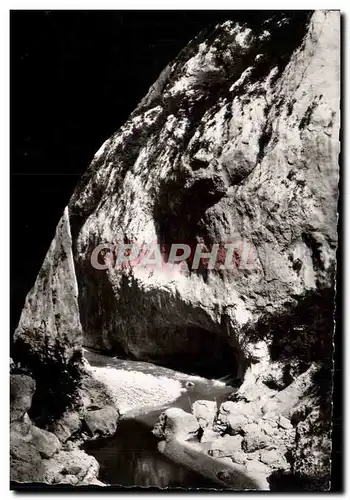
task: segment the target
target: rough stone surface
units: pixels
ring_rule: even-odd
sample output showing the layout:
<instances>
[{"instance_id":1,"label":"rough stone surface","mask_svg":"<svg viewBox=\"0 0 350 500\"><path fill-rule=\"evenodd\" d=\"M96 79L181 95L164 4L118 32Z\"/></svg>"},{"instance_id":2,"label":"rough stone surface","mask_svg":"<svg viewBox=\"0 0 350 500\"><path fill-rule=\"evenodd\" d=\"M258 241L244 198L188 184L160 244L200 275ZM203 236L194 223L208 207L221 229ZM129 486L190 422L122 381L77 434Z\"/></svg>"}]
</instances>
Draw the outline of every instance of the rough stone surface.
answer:
<instances>
[{"instance_id":1,"label":"rough stone surface","mask_svg":"<svg viewBox=\"0 0 350 500\"><path fill-rule=\"evenodd\" d=\"M107 406L113 406L113 396L108 388L106 384L97 379L91 374L90 367L86 368L86 361L85 366L84 375L82 378L80 386L80 397L83 406L87 409L95 408L96 409L101 409Z\"/></svg>"},{"instance_id":2,"label":"rough stone surface","mask_svg":"<svg viewBox=\"0 0 350 500\"><path fill-rule=\"evenodd\" d=\"M311 478L311 483L308 488L313 490L312 484L314 481L316 489L329 489L330 485L330 469L331 443L330 426L329 422L320 416L320 409L316 407L309 413L305 419L298 423L296 430L296 446L293 450L293 470L299 475L305 478Z\"/></svg>"},{"instance_id":3,"label":"rough stone surface","mask_svg":"<svg viewBox=\"0 0 350 500\"><path fill-rule=\"evenodd\" d=\"M217 412L217 405L216 401L197 400L192 406L192 411L194 415L197 419L200 426L203 430L212 428Z\"/></svg>"},{"instance_id":4,"label":"rough stone surface","mask_svg":"<svg viewBox=\"0 0 350 500\"><path fill-rule=\"evenodd\" d=\"M282 415L280 415L278 422L279 426L284 429L291 429L292 427L291 421L287 419L287 418Z\"/></svg>"},{"instance_id":5,"label":"rough stone surface","mask_svg":"<svg viewBox=\"0 0 350 500\"><path fill-rule=\"evenodd\" d=\"M32 434L32 442L43 458L50 458L61 449L61 444L57 437L52 433L34 426L33 426L31 430Z\"/></svg>"},{"instance_id":6,"label":"rough stone surface","mask_svg":"<svg viewBox=\"0 0 350 500\"><path fill-rule=\"evenodd\" d=\"M291 417L295 410L302 402L307 400L310 392L313 386L313 380L320 367L319 365L313 363L306 371L299 376L286 388L282 391L280 391L271 398L268 399L265 404L262 404L262 411L266 416L273 415L277 413L282 416L286 417L287 419Z\"/></svg>"},{"instance_id":7,"label":"rough stone surface","mask_svg":"<svg viewBox=\"0 0 350 500\"><path fill-rule=\"evenodd\" d=\"M72 241L68 210L66 209L56 228L56 233L44 261L33 288L28 294L14 338L15 353L18 357L25 351L27 355L31 355L45 363L49 360L62 361L67 361L71 358L75 351L80 349L82 344L82 332L79 318L78 297L78 289L75 274L72 247Z\"/></svg>"},{"instance_id":8,"label":"rough stone surface","mask_svg":"<svg viewBox=\"0 0 350 500\"><path fill-rule=\"evenodd\" d=\"M35 391L35 381L30 377L26 375L14 374L10 376L10 416L11 422L17 420L23 416L30 408L32 403L32 398Z\"/></svg>"},{"instance_id":9,"label":"rough stone surface","mask_svg":"<svg viewBox=\"0 0 350 500\"><path fill-rule=\"evenodd\" d=\"M261 451L260 456L260 461L265 464L271 466L275 469L284 469L284 470L288 469L288 465L286 460L284 456L282 455L281 454L280 450L275 449L271 449L269 450L265 450Z\"/></svg>"},{"instance_id":10,"label":"rough stone surface","mask_svg":"<svg viewBox=\"0 0 350 500\"><path fill-rule=\"evenodd\" d=\"M120 349L139 358L157 353L167 355L186 351L195 324L204 330L231 338L242 357L255 358L254 343L247 338L246 327L257 323L263 314L280 315L320 288L332 288L336 246L339 125L339 13L318 11L308 20L297 19L298 31L290 20L280 27L272 24L270 42L258 31L251 31L246 44L241 43L243 28L230 22L217 26L211 35L195 41L169 68L156 97L153 90L140 104L123 127L102 146L69 202L69 217L74 228L75 260L81 318L87 345L112 350ZM111 259L106 259L107 271L96 270L89 259L97 244L135 243L142 245L202 242L206 247L232 239L244 248L233 269L192 272L184 265L170 271L129 266L119 269ZM279 36L286 40L286 30L291 30L287 45L279 43ZM278 49L286 62L279 65ZM257 54L265 54L262 62L256 61ZM268 54L273 43L278 53ZM135 308L144 312L135 316Z\"/></svg>"},{"instance_id":11,"label":"rough stone surface","mask_svg":"<svg viewBox=\"0 0 350 500\"><path fill-rule=\"evenodd\" d=\"M243 438L237 435L238 436L224 436L216 440L212 443L210 448L208 452L211 456L216 457L232 457L235 452L240 452Z\"/></svg>"},{"instance_id":12,"label":"rough stone surface","mask_svg":"<svg viewBox=\"0 0 350 500\"><path fill-rule=\"evenodd\" d=\"M153 428L153 434L157 436L158 438L168 440L176 439L181 440L187 440L196 437L200 428L197 419L191 414L179 408L170 408L161 414L158 421Z\"/></svg>"},{"instance_id":13,"label":"rough stone surface","mask_svg":"<svg viewBox=\"0 0 350 500\"><path fill-rule=\"evenodd\" d=\"M265 433L261 431L260 427L256 424L252 423L247 425L244 430L245 434L246 434L243 440L242 445L243 450L249 453L250 452L255 451L259 449L264 448L270 444L269 440Z\"/></svg>"},{"instance_id":14,"label":"rough stone surface","mask_svg":"<svg viewBox=\"0 0 350 500\"><path fill-rule=\"evenodd\" d=\"M31 431L32 429L32 423L27 413L26 412L23 416L18 419L11 422L10 427L10 434L14 436L14 435L21 436L23 440L24 439L30 441L32 437Z\"/></svg>"},{"instance_id":15,"label":"rough stone surface","mask_svg":"<svg viewBox=\"0 0 350 500\"><path fill-rule=\"evenodd\" d=\"M10 460L10 480L18 482L39 482L43 481L43 463L40 454L32 443L19 439L15 439L11 435Z\"/></svg>"},{"instance_id":16,"label":"rough stone surface","mask_svg":"<svg viewBox=\"0 0 350 500\"><path fill-rule=\"evenodd\" d=\"M60 419L56 421L52 429L52 431L58 438L62 443L66 442L69 438L80 430L81 426L81 421L80 417L78 413L73 411L67 411Z\"/></svg>"},{"instance_id":17,"label":"rough stone surface","mask_svg":"<svg viewBox=\"0 0 350 500\"><path fill-rule=\"evenodd\" d=\"M84 422L88 429L89 433L93 436L97 435L106 436L110 436L114 434L116 430L119 416L118 411L112 406L107 406L102 409L93 410L87 411L84 417Z\"/></svg>"},{"instance_id":18,"label":"rough stone surface","mask_svg":"<svg viewBox=\"0 0 350 500\"><path fill-rule=\"evenodd\" d=\"M46 461L45 460L44 481L50 484L60 483L64 482L71 484L87 485L97 479L99 469L99 465L95 458L80 450L76 450L69 452L61 451L52 458Z\"/></svg>"},{"instance_id":19,"label":"rough stone surface","mask_svg":"<svg viewBox=\"0 0 350 500\"><path fill-rule=\"evenodd\" d=\"M330 389L317 387L317 376L331 383L334 281L337 244L337 220L340 76L340 14L334 10L294 15L282 13L260 26L250 28L230 21L217 25L213 31L199 35L165 70L123 126L101 146L66 208L33 289L29 292L14 339L14 366L30 366L37 383L48 375L69 374L53 389L53 398L77 386L77 375L70 364L81 351L83 330L85 345L138 359L169 359L169 355L189 359L191 370L199 357L201 367L220 364L242 382L231 401L221 406L213 431L232 434L237 442L241 437L247 472L259 471L264 486L270 473L281 466L294 474L315 480L316 488L326 488L330 451L329 423ZM232 269L209 269L205 261L198 270L190 270L190 261L174 267L167 265L168 246L173 243L200 244L209 251L213 244L234 243ZM106 269L98 269L91 264L91 256L98 244L132 243L149 250L155 242L162 245L161 266L151 268L137 265L116 266L113 255L101 252L99 261ZM49 460L46 476L50 483L96 481L98 466L84 454L73 457L61 451ZM200 427L195 416L173 407L162 414L154 433L163 439L184 440L197 436ZM55 416L55 434L64 443L81 428L79 413L49 412ZM14 475L26 477L30 455L39 470L38 451L28 442L20 455L14 439ZM13 406L17 432L25 434L23 417L30 406L27 388ZM93 390L78 393L86 411L104 408ZM69 460L75 465L81 459L87 476L62 473L63 462ZM44 388L40 387L34 412L45 405ZM292 465L283 461L288 450Z\"/></svg>"},{"instance_id":20,"label":"rough stone surface","mask_svg":"<svg viewBox=\"0 0 350 500\"><path fill-rule=\"evenodd\" d=\"M248 423L248 419L245 415L238 412L236 404L230 401L223 403L220 407L219 414L216 423L216 428L221 429L226 432L233 435L237 434L242 432L244 426Z\"/></svg>"}]
</instances>

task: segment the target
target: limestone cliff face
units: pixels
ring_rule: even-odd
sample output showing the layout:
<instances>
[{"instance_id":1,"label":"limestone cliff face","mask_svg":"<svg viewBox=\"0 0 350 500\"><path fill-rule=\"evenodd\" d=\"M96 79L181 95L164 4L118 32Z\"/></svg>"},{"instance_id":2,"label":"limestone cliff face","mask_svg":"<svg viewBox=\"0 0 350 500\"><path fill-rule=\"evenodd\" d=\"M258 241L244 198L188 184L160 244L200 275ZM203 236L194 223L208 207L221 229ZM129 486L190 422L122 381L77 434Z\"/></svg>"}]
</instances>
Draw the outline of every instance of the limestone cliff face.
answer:
<instances>
[{"instance_id":1,"label":"limestone cliff face","mask_svg":"<svg viewBox=\"0 0 350 500\"><path fill-rule=\"evenodd\" d=\"M312 14L278 15L254 29L228 21L192 41L164 71L123 127L102 145L73 194L34 287L27 299L14 340L18 360L29 351L45 363L48 354L68 362L83 344L140 359L164 359L170 356L202 352L218 364L225 353L242 382L235 400L260 405L284 392L289 416L293 416L308 388L298 389L298 378L312 368L317 373L330 369L333 322L333 294L337 240L337 219L340 79L339 12L321 10ZM174 243L213 245L234 242L238 248L233 269L194 269L185 264L170 272L137 266L115 267L113 260L107 260L107 270L99 270L91 265L91 256L97 245L127 243L149 248L157 242L165 247ZM315 451L307 430L300 427L295 463L302 457L301 445L312 456ZM308 422L308 412L303 408L296 422Z\"/></svg>"},{"instance_id":2,"label":"limestone cliff face","mask_svg":"<svg viewBox=\"0 0 350 500\"><path fill-rule=\"evenodd\" d=\"M101 147L70 201L69 208L74 243L73 250L79 290L80 315L86 344L113 350L119 347L136 357L142 357L155 351L169 353L184 349L193 327L223 335L242 350L246 342L243 332L267 313L273 316L296 305L311 293L333 287L336 242L339 135L339 13L318 11L310 17L294 20L282 16L263 25L259 31L230 22L217 26L214 31L195 40L165 70L124 126ZM136 243L141 245L203 242L208 249L214 244L233 241L241 245L242 251L233 270L192 271L183 267L180 272L168 274L162 271L131 268L120 270L111 265L107 271L93 269L90 259L93 248L102 243Z\"/></svg>"}]
</instances>

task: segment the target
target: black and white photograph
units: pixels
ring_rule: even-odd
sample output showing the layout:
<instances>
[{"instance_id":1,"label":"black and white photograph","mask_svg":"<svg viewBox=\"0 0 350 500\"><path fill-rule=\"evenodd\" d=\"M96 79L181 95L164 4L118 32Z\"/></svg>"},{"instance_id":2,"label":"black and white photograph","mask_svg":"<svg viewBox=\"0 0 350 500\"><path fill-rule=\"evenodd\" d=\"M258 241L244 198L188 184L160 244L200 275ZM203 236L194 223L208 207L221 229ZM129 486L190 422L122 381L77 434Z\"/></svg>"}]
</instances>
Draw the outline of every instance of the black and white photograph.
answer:
<instances>
[{"instance_id":1,"label":"black and white photograph","mask_svg":"<svg viewBox=\"0 0 350 500\"><path fill-rule=\"evenodd\" d=\"M341 147L341 11L329 10L17 10L9 11L10 43L10 412L9 433L10 489L17 491L108 491L319 492L335 490L341 463L339 392L339 230Z\"/></svg>"}]
</instances>

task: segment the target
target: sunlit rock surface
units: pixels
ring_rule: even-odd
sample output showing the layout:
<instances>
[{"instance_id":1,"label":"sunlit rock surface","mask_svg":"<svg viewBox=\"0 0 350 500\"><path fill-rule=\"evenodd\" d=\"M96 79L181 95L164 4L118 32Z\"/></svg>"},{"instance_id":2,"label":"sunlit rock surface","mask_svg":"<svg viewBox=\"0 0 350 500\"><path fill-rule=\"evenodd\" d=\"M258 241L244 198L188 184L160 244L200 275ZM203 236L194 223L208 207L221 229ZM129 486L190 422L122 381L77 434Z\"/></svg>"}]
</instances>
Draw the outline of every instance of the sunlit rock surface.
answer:
<instances>
[{"instance_id":1,"label":"sunlit rock surface","mask_svg":"<svg viewBox=\"0 0 350 500\"><path fill-rule=\"evenodd\" d=\"M280 14L254 28L228 21L194 39L164 71L125 124L101 146L69 202L35 284L28 296L14 340L14 361L30 368L37 383L45 374L58 381L51 392L72 394L81 369L81 345L85 345L117 354L164 363L172 359L187 359L187 367L197 363L213 370L221 365L242 383L230 404L238 405L224 415L233 435L244 433L243 452L261 453L258 429L260 414L280 414L290 420L296 437L287 442L294 450L289 454L291 473L314 480L317 488L328 488L334 282L337 239L340 69L339 44L340 15L335 11L318 11L312 14ZM173 270L134 266L116 267L114 260L100 257L100 264L107 263L106 271L91 266L91 254L99 244L131 243L148 248L157 242L165 248L174 243L203 244L209 251L213 244L237 243L233 269L192 269L189 261ZM45 405L45 388L37 385L36 412ZM256 458L264 470L273 459L264 446L264 457ZM64 377L52 377L53 366ZM74 406L74 397L65 402Z\"/></svg>"},{"instance_id":2,"label":"sunlit rock surface","mask_svg":"<svg viewBox=\"0 0 350 500\"><path fill-rule=\"evenodd\" d=\"M339 135L339 13L318 11L311 18L262 26L260 32L228 22L190 44L167 70L123 127L102 146L74 194L69 205L82 326L86 345L124 351L138 357L185 352L195 326L228 337L246 354L244 328L257 322L264 313L279 314L321 288L333 288L336 242ZM93 268L90 261L92 250L101 243L136 243L142 245L203 242L206 246L233 240L244 247L233 270L192 271L184 266L170 273L129 266L122 271L112 265L104 272Z\"/></svg>"}]
</instances>

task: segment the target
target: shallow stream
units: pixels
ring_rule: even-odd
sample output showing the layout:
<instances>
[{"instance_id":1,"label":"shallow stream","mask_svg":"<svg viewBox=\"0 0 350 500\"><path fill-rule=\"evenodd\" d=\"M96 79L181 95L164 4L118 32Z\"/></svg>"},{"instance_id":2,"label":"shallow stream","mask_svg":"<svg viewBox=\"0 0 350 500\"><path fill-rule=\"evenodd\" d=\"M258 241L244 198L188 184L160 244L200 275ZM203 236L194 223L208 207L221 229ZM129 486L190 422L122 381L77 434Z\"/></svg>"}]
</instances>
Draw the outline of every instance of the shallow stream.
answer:
<instances>
[{"instance_id":1,"label":"shallow stream","mask_svg":"<svg viewBox=\"0 0 350 500\"><path fill-rule=\"evenodd\" d=\"M168 407L178 407L190 412L194 401L201 399L216 400L218 405L228 397L234 389L224 383L184 373L150 363L117 359L85 350L85 356L92 367L101 368L110 368L110 378L121 376L121 371L139 372L157 377L164 377L181 382L181 394L161 407L156 402L153 409L151 401L146 410L139 409L126 411L119 422L116 434L112 437L90 441L85 444L85 450L96 458L100 465L100 480L111 485L168 488L221 488L217 484L172 461L157 450L158 440L151 431L159 416Z\"/></svg>"}]
</instances>

